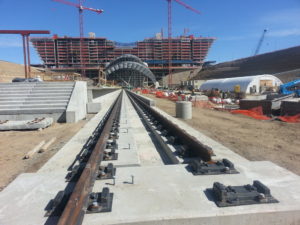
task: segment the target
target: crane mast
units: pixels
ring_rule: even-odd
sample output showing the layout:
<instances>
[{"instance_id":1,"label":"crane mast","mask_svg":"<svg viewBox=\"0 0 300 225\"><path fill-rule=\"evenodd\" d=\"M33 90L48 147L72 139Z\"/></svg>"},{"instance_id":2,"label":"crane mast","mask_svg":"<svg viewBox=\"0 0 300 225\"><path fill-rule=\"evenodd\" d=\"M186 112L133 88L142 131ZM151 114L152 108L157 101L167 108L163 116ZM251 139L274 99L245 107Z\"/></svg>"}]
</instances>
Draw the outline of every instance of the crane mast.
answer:
<instances>
[{"instance_id":1,"label":"crane mast","mask_svg":"<svg viewBox=\"0 0 300 225\"><path fill-rule=\"evenodd\" d=\"M266 32L267 32L267 29L264 29L261 37L259 40L259 41L254 53L254 56L258 54L264 40Z\"/></svg>"},{"instance_id":2,"label":"crane mast","mask_svg":"<svg viewBox=\"0 0 300 225\"><path fill-rule=\"evenodd\" d=\"M180 0L167 0L168 4L168 73L169 71L168 83L169 87L172 83L172 1L174 1L181 5L187 9L195 13L200 14L200 11L197 10L188 5Z\"/></svg>"},{"instance_id":3,"label":"crane mast","mask_svg":"<svg viewBox=\"0 0 300 225\"><path fill-rule=\"evenodd\" d=\"M105 10L100 9L96 9L83 6L83 4L85 0L78 0L78 4L64 0L53 0L53 1L61 3L78 8L79 12L79 22L80 40L80 64L82 76L85 76L85 62L83 56L83 51L84 29L83 11L86 10L92 11L98 13L96 14L100 14Z\"/></svg>"}]
</instances>

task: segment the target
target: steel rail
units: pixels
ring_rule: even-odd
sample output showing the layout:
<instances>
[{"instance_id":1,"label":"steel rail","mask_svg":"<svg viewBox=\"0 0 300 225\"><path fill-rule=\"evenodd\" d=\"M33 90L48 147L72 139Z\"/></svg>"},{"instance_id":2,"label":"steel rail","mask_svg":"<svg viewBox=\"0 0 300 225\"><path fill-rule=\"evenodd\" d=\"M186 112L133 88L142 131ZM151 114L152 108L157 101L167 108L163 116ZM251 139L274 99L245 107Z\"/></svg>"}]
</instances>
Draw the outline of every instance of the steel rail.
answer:
<instances>
[{"instance_id":1,"label":"steel rail","mask_svg":"<svg viewBox=\"0 0 300 225\"><path fill-rule=\"evenodd\" d=\"M87 163L78 181L75 186L74 190L71 195L62 214L59 219L57 225L81 225L86 211L89 197L89 195L92 191L93 187L96 177L98 169L103 158L103 155L112 126L114 118L118 115L118 111L121 106L122 96L122 92L118 98L115 102L110 114L105 124L101 134L98 140L94 149L91 154Z\"/></svg>"},{"instance_id":2,"label":"steel rail","mask_svg":"<svg viewBox=\"0 0 300 225\"><path fill-rule=\"evenodd\" d=\"M194 137L190 135L185 131L178 126L167 119L151 107L149 106L145 103L135 94L129 91L126 92L135 99L139 104L141 106L160 123L164 128L168 130L168 133L172 136L177 137L181 143L188 147L189 151L191 157L200 157L202 160L207 161L212 161L211 156L213 155L213 151L209 146L205 145L200 142Z\"/></svg>"},{"instance_id":3,"label":"steel rail","mask_svg":"<svg viewBox=\"0 0 300 225\"><path fill-rule=\"evenodd\" d=\"M159 148L158 150L165 164L179 164L179 161L173 153L166 142L162 139L161 134L159 134L147 119L143 113L142 109L141 109L133 99L131 96L128 96L137 112L143 120L142 121L148 128L154 136L160 146L160 150Z\"/></svg>"}]
</instances>

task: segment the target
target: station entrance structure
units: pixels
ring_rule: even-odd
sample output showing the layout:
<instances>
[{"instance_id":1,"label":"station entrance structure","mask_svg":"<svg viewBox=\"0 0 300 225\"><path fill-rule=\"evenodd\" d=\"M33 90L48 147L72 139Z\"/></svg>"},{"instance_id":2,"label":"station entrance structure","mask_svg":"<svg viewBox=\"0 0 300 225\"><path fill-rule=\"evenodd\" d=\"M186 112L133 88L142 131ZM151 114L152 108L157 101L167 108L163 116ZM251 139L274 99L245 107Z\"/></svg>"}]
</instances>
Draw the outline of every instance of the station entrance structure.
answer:
<instances>
[{"instance_id":1,"label":"station entrance structure","mask_svg":"<svg viewBox=\"0 0 300 225\"><path fill-rule=\"evenodd\" d=\"M119 57L114 60L106 67L105 71L106 79L108 80L112 80L116 81L119 85L124 86L136 87L140 87L152 85L156 83L156 79L154 75L148 67L146 63L142 62L142 60L135 56L130 54L126 54Z\"/></svg>"}]
</instances>

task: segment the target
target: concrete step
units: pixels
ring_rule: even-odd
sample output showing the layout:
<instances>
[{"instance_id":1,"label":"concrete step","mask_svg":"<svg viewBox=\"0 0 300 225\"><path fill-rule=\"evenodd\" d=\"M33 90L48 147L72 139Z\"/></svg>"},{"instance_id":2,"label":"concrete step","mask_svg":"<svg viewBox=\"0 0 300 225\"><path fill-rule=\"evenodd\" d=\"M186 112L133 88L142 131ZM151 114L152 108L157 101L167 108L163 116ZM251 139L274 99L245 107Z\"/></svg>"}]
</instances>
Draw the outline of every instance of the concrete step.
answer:
<instances>
[{"instance_id":1,"label":"concrete step","mask_svg":"<svg viewBox=\"0 0 300 225\"><path fill-rule=\"evenodd\" d=\"M54 90L40 89L36 90L38 89L34 89L31 91L32 93L39 92L37 93L42 92L52 92L63 93L67 93L65 92L70 93L73 91L71 90L64 90L62 89L58 90Z\"/></svg>"},{"instance_id":2,"label":"concrete step","mask_svg":"<svg viewBox=\"0 0 300 225\"><path fill-rule=\"evenodd\" d=\"M20 89L1 89L0 87L0 93L6 93L21 92L30 92L33 90L31 89L22 89L24 88Z\"/></svg>"},{"instance_id":3,"label":"concrete step","mask_svg":"<svg viewBox=\"0 0 300 225\"><path fill-rule=\"evenodd\" d=\"M72 91L73 89L73 87L68 87L64 88L58 87L46 87L44 88L38 87L37 87L32 90L45 90L50 91L54 90L57 91L55 90L61 91L59 90L66 91Z\"/></svg>"},{"instance_id":4,"label":"concrete step","mask_svg":"<svg viewBox=\"0 0 300 225\"><path fill-rule=\"evenodd\" d=\"M73 87L74 85L74 83L69 84L65 84L53 83L55 84L51 83L40 83L35 86L37 87Z\"/></svg>"},{"instance_id":5,"label":"concrete step","mask_svg":"<svg viewBox=\"0 0 300 225\"><path fill-rule=\"evenodd\" d=\"M24 86L34 86L38 83L23 82L12 82L10 83L0 83L0 86L19 86L17 85Z\"/></svg>"},{"instance_id":6,"label":"concrete step","mask_svg":"<svg viewBox=\"0 0 300 225\"><path fill-rule=\"evenodd\" d=\"M5 88L33 88L36 86L34 85L0 85L0 89Z\"/></svg>"},{"instance_id":7,"label":"concrete step","mask_svg":"<svg viewBox=\"0 0 300 225\"><path fill-rule=\"evenodd\" d=\"M8 86L1 87L0 85L0 89L1 91L8 90L6 91L15 90L17 89L18 90L31 90L35 87L21 87L23 88L17 87L6 87Z\"/></svg>"},{"instance_id":8,"label":"concrete step","mask_svg":"<svg viewBox=\"0 0 300 225\"><path fill-rule=\"evenodd\" d=\"M0 106L0 110L18 109L31 109L33 110L39 108L52 108L50 109L57 108L66 108L67 106L67 104L36 104L38 105L32 104L25 105L19 104L21 105L2 105Z\"/></svg>"},{"instance_id":9,"label":"concrete step","mask_svg":"<svg viewBox=\"0 0 300 225\"><path fill-rule=\"evenodd\" d=\"M22 91L39 90L67 90L72 91L73 89L73 87L0 87L0 91L16 91L14 90Z\"/></svg>"},{"instance_id":10,"label":"concrete step","mask_svg":"<svg viewBox=\"0 0 300 225\"><path fill-rule=\"evenodd\" d=\"M0 102L5 101L22 101L26 99L28 97L25 95L22 97L4 97L0 96Z\"/></svg>"},{"instance_id":11,"label":"concrete step","mask_svg":"<svg viewBox=\"0 0 300 225\"><path fill-rule=\"evenodd\" d=\"M28 100L32 101L37 100L46 100L50 101L55 100L53 101L58 100L67 100L67 102L70 98L70 96L68 95L66 96L39 96L35 97L37 96L32 96L29 98L26 97L28 96L18 97L11 97L13 96L5 97L0 97L0 102L5 101L20 101L24 100L28 101Z\"/></svg>"},{"instance_id":12,"label":"concrete step","mask_svg":"<svg viewBox=\"0 0 300 225\"><path fill-rule=\"evenodd\" d=\"M25 100L24 104L43 104L47 103L48 104L52 103L57 104L66 104L70 101L68 99L58 100L59 99L51 100L37 100L27 99L29 100Z\"/></svg>"},{"instance_id":13,"label":"concrete step","mask_svg":"<svg viewBox=\"0 0 300 225\"><path fill-rule=\"evenodd\" d=\"M60 93L35 93L37 94L33 94L26 96L30 98L35 97L52 97L56 96L61 97L70 97L70 94L62 93L64 94ZM16 94L12 93L13 94L9 94L5 93L7 94L0 94L0 99L2 98L13 97L11 98L16 98L21 97L19 98L24 98L24 95L20 94Z\"/></svg>"},{"instance_id":14,"label":"concrete step","mask_svg":"<svg viewBox=\"0 0 300 225\"><path fill-rule=\"evenodd\" d=\"M66 108L37 108L33 110L31 109L19 109L15 110L7 109L1 109L0 111L0 115L11 115L28 114L46 114L57 113L61 113L66 111Z\"/></svg>"},{"instance_id":15,"label":"concrete step","mask_svg":"<svg viewBox=\"0 0 300 225\"><path fill-rule=\"evenodd\" d=\"M36 104L34 105L41 104L67 104L69 100L56 100L58 99L50 100L34 100L28 99L30 100L16 101L0 101L0 106L3 105L15 105L15 104L19 105Z\"/></svg>"}]
</instances>

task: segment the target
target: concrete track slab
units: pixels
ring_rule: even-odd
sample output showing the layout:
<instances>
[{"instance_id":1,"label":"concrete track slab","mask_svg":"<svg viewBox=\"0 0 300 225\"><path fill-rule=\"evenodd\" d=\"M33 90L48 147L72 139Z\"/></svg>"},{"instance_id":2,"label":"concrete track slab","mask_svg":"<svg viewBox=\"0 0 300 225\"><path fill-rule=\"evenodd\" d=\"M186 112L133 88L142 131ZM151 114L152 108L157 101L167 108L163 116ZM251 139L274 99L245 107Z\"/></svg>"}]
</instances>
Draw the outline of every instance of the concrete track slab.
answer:
<instances>
[{"instance_id":1,"label":"concrete track slab","mask_svg":"<svg viewBox=\"0 0 300 225\"><path fill-rule=\"evenodd\" d=\"M124 168L117 168L115 185L107 185L108 181L96 181L94 188L94 192L100 192L104 186L109 187L114 196L112 212L108 213L94 214L86 214L84 220L83 225L114 224L162 224L167 225L172 224L191 224L195 225L203 224L218 225L222 224L247 225L251 224L262 225L300 224L300 180L298 176L270 162L249 162L238 168L241 172L240 174L224 175L198 176L194 176L186 170L184 165L179 165L148 167ZM280 201L279 203L241 206L220 208L205 194L205 190L212 187L214 181L218 181L227 185L237 185L252 184L253 181L258 179L271 189L272 195ZM134 177L134 184L130 184L132 174Z\"/></svg>"},{"instance_id":2,"label":"concrete track slab","mask_svg":"<svg viewBox=\"0 0 300 225\"><path fill-rule=\"evenodd\" d=\"M38 225L45 224L48 218L44 216L46 212L45 209L51 199L53 199L60 190L64 190L67 184L64 179L66 174L62 173L41 174L35 173L26 173L20 175L7 187L0 193L0 225ZM52 222L47 223L49 225L54 225L57 218L51 218Z\"/></svg>"}]
</instances>

